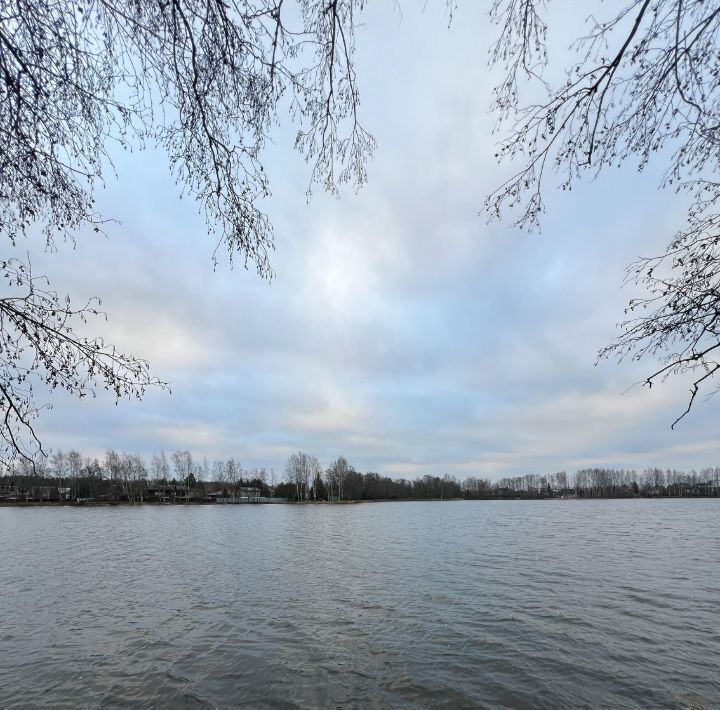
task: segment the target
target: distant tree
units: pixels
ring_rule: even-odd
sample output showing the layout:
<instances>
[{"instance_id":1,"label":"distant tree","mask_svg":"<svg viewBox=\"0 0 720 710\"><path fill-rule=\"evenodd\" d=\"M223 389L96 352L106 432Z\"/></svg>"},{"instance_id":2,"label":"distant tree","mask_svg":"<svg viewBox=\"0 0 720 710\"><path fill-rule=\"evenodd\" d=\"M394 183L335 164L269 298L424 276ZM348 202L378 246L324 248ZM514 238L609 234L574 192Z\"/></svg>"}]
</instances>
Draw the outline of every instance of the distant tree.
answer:
<instances>
[{"instance_id":1,"label":"distant tree","mask_svg":"<svg viewBox=\"0 0 720 710\"><path fill-rule=\"evenodd\" d=\"M242 474L242 464L233 458L229 458L225 463L225 473L228 486L230 490L234 492L236 490L237 486L241 484Z\"/></svg>"},{"instance_id":2,"label":"distant tree","mask_svg":"<svg viewBox=\"0 0 720 710\"><path fill-rule=\"evenodd\" d=\"M497 151L499 160L520 158L522 167L487 199L486 206L494 218L507 210L518 211L517 225L536 228L544 208L542 192L551 172L559 173L561 189L570 190L578 179L633 159L641 172L656 153L667 167L661 185L689 195L690 207L686 227L676 233L663 255L641 259L628 267L627 278L646 287L649 295L630 302L618 339L600 351L599 358L659 358L659 365L643 381L648 386L674 375L691 374L691 393L686 410L673 422L673 426L689 412L701 387L709 385L720 369L720 213L718 203L720 184L715 175L720 158L720 5L706 0L626 0L600 20L591 15L587 33L575 42L578 59L569 64L557 84L548 79L547 27L541 14L548 0L494 0L490 16L500 27L500 35L491 52L492 60L506 71L495 91L495 107L501 121L510 121L512 127ZM522 104L520 84L525 80L536 84L545 97L540 103Z\"/></svg>"},{"instance_id":3,"label":"distant tree","mask_svg":"<svg viewBox=\"0 0 720 710\"><path fill-rule=\"evenodd\" d=\"M317 500L327 498L324 489L324 484L322 480L323 469L318 459L314 456L310 456L308 462L308 472L312 496L313 500Z\"/></svg>"},{"instance_id":4,"label":"distant tree","mask_svg":"<svg viewBox=\"0 0 720 710\"><path fill-rule=\"evenodd\" d=\"M222 487L226 481L225 466L224 461L218 460L214 460L212 464L211 471L211 477L213 482L218 485L222 488Z\"/></svg>"},{"instance_id":5,"label":"distant tree","mask_svg":"<svg viewBox=\"0 0 720 710\"><path fill-rule=\"evenodd\" d=\"M62 480L68 476L68 461L66 456L62 450L56 450L49 459L49 469L52 474L53 475Z\"/></svg>"},{"instance_id":6,"label":"distant tree","mask_svg":"<svg viewBox=\"0 0 720 710\"><path fill-rule=\"evenodd\" d=\"M280 498L285 499L289 501L296 500L296 493L294 484L287 481L280 481L274 488L274 496Z\"/></svg>"},{"instance_id":7,"label":"distant tree","mask_svg":"<svg viewBox=\"0 0 720 710\"><path fill-rule=\"evenodd\" d=\"M328 500L329 496L325 482L323 479L323 472L321 467L315 469L312 485L312 496L314 500Z\"/></svg>"},{"instance_id":8,"label":"distant tree","mask_svg":"<svg viewBox=\"0 0 720 710\"><path fill-rule=\"evenodd\" d=\"M192 487L190 482L191 480L193 486L195 482L195 466L192 455L188 450L183 451L177 451L172 454L171 458L173 463L175 476L178 480L183 482L188 487Z\"/></svg>"},{"instance_id":9,"label":"distant tree","mask_svg":"<svg viewBox=\"0 0 720 710\"><path fill-rule=\"evenodd\" d=\"M274 468L271 468L268 482L271 489L273 491L277 482L277 475Z\"/></svg>"},{"instance_id":10,"label":"distant tree","mask_svg":"<svg viewBox=\"0 0 720 710\"><path fill-rule=\"evenodd\" d=\"M198 484L208 481L210 474L210 470L208 461L206 457L203 457L202 464L197 464L195 475L196 475Z\"/></svg>"},{"instance_id":11,"label":"distant tree","mask_svg":"<svg viewBox=\"0 0 720 710\"><path fill-rule=\"evenodd\" d=\"M302 452L299 452L290 456L287 461L285 469L286 481L294 487L296 501L307 501L310 493L310 486L316 474L320 469L319 463L316 458Z\"/></svg>"},{"instance_id":12,"label":"distant tree","mask_svg":"<svg viewBox=\"0 0 720 710\"><path fill-rule=\"evenodd\" d=\"M364 475L363 488L363 498L368 499L375 499L388 498L387 492L387 488L385 484L385 480L377 473L373 472L368 472Z\"/></svg>"},{"instance_id":13,"label":"distant tree","mask_svg":"<svg viewBox=\"0 0 720 710\"><path fill-rule=\"evenodd\" d=\"M68 475L73 478L77 478L81 475L83 462L82 461L82 455L78 451L73 449L67 453Z\"/></svg>"},{"instance_id":14,"label":"distant tree","mask_svg":"<svg viewBox=\"0 0 720 710\"><path fill-rule=\"evenodd\" d=\"M103 477L103 473L102 466L96 457L95 459L85 458L81 472L82 482L78 487L80 497L88 497L92 498L99 495Z\"/></svg>"},{"instance_id":15,"label":"distant tree","mask_svg":"<svg viewBox=\"0 0 720 710\"><path fill-rule=\"evenodd\" d=\"M260 467L262 468L254 470L254 477L255 485L261 489L263 495L267 495L268 491L268 473L265 467Z\"/></svg>"},{"instance_id":16,"label":"distant tree","mask_svg":"<svg viewBox=\"0 0 720 710\"><path fill-rule=\"evenodd\" d=\"M120 482L122 478L123 471L122 456L114 450L107 450L103 467L109 483L109 494L113 500L117 495L121 487Z\"/></svg>"},{"instance_id":17,"label":"distant tree","mask_svg":"<svg viewBox=\"0 0 720 710\"><path fill-rule=\"evenodd\" d=\"M326 472L326 484L330 498L342 501L345 498L347 478L352 468L343 456L339 456L328 468Z\"/></svg>"},{"instance_id":18,"label":"distant tree","mask_svg":"<svg viewBox=\"0 0 720 710\"><path fill-rule=\"evenodd\" d=\"M170 465L163 450L162 449L159 455L153 454L151 461L150 471L155 484L166 483L170 476Z\"/></svg>"},{"instance_id":19,"label":"distant tree","mask_svg":"<svg viewBox=\"0 0 720 710\"><path fill-rule=\"evenodd\" d=\"M122 454L120 458L120 485L124 498L131 502L139 501L142 502L146 489L147 472L143 458L136 454Z\"/></svg>"},{"instance_id":20,"label":"distant tree","mask_svg":"<svg viewBox=\"0 0 720 710\"><path fill-rule=\"evenodd\" d=\"M492 488L491 481L474 477L468 477L462 483L462 490L465 497L472 498L484 498L489 497Z\"/></svg>"},{"instance_id":21,"label":"distant tree","mask_svg":"<svg viewBox=\"0 0 720 710\"><path fill-rule=\"evenodd\" d=\"M68 466L68 474L71 480L71 494L73 499L79 496L80 477L82 476L83 463L81 454L76 450L72 450L67 454Z\"/></svg>"}]
</instances>

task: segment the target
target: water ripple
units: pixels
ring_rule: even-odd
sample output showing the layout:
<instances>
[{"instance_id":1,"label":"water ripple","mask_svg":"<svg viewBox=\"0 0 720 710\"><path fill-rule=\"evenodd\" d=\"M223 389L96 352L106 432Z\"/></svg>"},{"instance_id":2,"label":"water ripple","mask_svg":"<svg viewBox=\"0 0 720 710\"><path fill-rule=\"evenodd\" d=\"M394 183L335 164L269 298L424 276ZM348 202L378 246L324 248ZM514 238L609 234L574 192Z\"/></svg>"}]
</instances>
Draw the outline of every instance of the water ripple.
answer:
<instances>
[{"instance_id":1,"label":"water ripple","mask_svg":"<svg viewBox=\"0 0 720 710\"><path fill-rule=\"evenodd\" d=\"M0 706L4 708L428 708L720 708L720 624L719 501L636 500L373 504L350 506L251 506L78 509L70 508L0 509L0 533L6 542L0 576L0 587L5 603L0 632Z\"/></svg>"}]
</instances>

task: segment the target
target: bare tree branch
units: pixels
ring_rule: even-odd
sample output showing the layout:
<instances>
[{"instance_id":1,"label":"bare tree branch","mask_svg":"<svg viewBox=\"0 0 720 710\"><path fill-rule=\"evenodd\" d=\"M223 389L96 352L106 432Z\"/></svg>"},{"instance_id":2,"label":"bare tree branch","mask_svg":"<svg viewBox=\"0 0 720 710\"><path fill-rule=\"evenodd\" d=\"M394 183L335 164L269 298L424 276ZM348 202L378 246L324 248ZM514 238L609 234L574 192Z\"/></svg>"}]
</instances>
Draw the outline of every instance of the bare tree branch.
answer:
<instances>
[{"instance_id":1,"label":"bare tree branch","mask_svg":"<svg viewBox=\"0 0 720 710\"><path fill-rule=\"evenodd\" d=\"M104 171L112 167L110 145L128 149L154 144L164 149L181 191L196 200L216 241L214 260L224 248L231 264L236 257L264 278L271 278L272 226L262 207L271 190L261 160L268 133L286 107L301 125L296 145L312 165L311 178L333 192L342 181L360 186L366 179L365 166L375 144L358 119L359 96L352 61L357 13L365 0L147 0L81 0L71 3L48 0L0 0L0 232L14 244L32 228L41 228L49 247L59 238L73 240L79 228L88 226L99 232L108 221L96 211L94 193L104 185ZM30 383L33 378L83 397L101 383L119 396L141 396L147 386L164 384L149 376L147 362L120 353L100 340L76 337L71 325L97 313L94 301L77 310L31 275L29 265L7 259L0 268L10 287L25 295L0 298L0 436L1 456L15 453L30 459L43 450L31 424L37 412Z\"/></svg>"},{"instance_id":2,"label":"bare tree branch","mask_svg":"<svg viewBox=\"0 0 720 710\"><path fill-rule=\"evenodd\" d=\"M521 160L521 167L487 199L485 205L491 218L498 218L507 211L516 212L518 225L537 229L543 208L542 191L551 166L563 190L571 190L575 181L589 171L593 174L633 158L641 172L654 153L670 157L662 185L688 194L691 203L687 228L677 233L662 256L639 260L628 268L628 279L648 289L649 297L632 301L626 311L634 316L620 324L621 335L599 353L599 357L657 358L662 365L644 380L648 386L673 376L695 373L687 409L673 424L673 428L690 410L700 390L719 370L714 354L720 343L720 251L720 217L717 212L720 184L712 178L720 161L720 5L699 0L628 0L617 14L604 22L589 18L590 32L575 43L579 59L567 69L565 82L551 87L542 76L548 60L545 46L546 30L539 13L547 4L538 0L495 0L491 15L501 30L490 60L505 67L505 77L495 91L495 107L502 122L513 119L509 134L499 145L498 160ZM540 82L548 97L545 103L519 106L518 79Z\"/></svg>"}]
</instances>

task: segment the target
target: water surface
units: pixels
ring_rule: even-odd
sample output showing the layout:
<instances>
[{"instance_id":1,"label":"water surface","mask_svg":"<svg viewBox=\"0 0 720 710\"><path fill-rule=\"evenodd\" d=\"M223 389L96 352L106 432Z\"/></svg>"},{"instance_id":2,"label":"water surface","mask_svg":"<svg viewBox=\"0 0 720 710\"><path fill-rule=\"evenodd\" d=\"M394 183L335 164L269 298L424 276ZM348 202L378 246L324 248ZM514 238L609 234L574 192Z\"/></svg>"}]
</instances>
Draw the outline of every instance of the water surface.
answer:
<instances>
[{"instance_id":1,"label":"water surface","mask_svg":"<svg viewBox=\"0 0 720 710\"><path fill-rule=\"evenodd\" d=\"M0 537L4 547L0 569L0 708L204 708L427 707L474 708L720 708L720 500L705 500L541 501L367 503L355 505L66 508L0 508Z\"/></svg>"}]
</instances>

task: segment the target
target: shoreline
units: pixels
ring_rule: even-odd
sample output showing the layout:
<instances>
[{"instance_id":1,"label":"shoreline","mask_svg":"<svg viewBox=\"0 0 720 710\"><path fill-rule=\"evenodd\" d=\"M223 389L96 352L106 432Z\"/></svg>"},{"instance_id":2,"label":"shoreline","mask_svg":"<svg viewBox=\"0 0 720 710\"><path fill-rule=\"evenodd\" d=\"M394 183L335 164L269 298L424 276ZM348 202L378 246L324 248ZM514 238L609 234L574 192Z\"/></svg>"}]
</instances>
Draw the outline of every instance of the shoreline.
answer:
<instances>
[{"instance_id":1,"label":"shoreline","mask_svg":"<svg viewBox=\"0 0 720 710\"><path fill-rule=\"evenodd\" d=\"M14 501L0 500L0 508L70 507L75 508L140 507L175 507L202 506L223 507L281 505L303 506L308 505L351 505L371 503L397 503L420 502L445 503L450 502L512 502L516 501L531 502L546 501L551 502L629 500L693 500L720 499L718 496L610 496L579 497L569 498L532 497L446 498L426 498L366 499L335 501L319 500L297 501L287 500L270 502L266 501L230 503L219 503L201 500L165 503L157 501L86 501L82 502L64 501Z\"/></svg>"}]
</instances>

